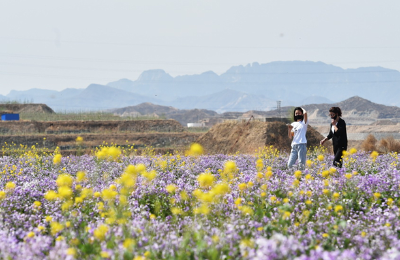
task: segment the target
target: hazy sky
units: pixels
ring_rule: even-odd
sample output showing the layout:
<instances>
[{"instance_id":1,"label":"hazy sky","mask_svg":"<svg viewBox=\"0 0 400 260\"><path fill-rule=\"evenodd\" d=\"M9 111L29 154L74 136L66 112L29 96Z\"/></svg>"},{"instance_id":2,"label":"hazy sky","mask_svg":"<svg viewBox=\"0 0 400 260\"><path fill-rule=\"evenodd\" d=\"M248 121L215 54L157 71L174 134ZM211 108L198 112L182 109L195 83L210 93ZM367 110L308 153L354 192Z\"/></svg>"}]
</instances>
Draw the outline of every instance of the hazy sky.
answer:
<instances>
[{"instance_id":1,"label":"hazy sky","mask_svg":"<svg viewBox=\"0 0 400 260\"><path fill-rule=\"evenodd\" d=\"M134 80L146 69L163 69L171 75L197 74L210 70L220 74L235 65L243 65L254 62L264 63L286 60L301 60L320 61L346 68L378 66L400 70L400 0L261 0L257 1L217 0L116 0L112 1L90 0L0 0L0 94L6 95L11 90L23 90L34 88L61 90L67 88L85 88L91 83L103 84L123 78Z\"/></svg>"}]
</instances>

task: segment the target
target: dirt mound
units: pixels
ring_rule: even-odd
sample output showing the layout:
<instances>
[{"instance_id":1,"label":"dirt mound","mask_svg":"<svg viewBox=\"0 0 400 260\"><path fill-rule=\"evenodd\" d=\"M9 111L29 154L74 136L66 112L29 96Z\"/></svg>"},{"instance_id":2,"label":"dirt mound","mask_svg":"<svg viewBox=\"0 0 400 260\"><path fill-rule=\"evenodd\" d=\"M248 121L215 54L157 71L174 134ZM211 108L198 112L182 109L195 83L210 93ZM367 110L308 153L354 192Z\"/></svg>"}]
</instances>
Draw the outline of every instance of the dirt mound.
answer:
<instances>
[{"instance_id":1,"label":"dirt mound","mask_svg":"<svg viewBox=\"0 0 400 260\"><path fill-rule=\"evenodd\" d=\"M287 127L285 123L279 122L264 122L252 121L248 123L225 122L214 126L197 140L205 149L207 153L218 154L230 154L238 152L243 153L253 153L259 148L272 145L280 151L286 150L286 151L290 150L291 141L287 135ZM310 126L309 125L307 133L307 147L319 145L319 141L323 139L322 135Z\"/></svg>"},{"instance_id":2,"label":"dirt mound","mask_svg":"<svg viewBox=\"0 0 400 260\"><path fill-rule=\"evenodd\" d=\"M0 111L11 111L14 113L55 113L51 108L44 104L0 104Z\"/></svg>"}]
</instances>

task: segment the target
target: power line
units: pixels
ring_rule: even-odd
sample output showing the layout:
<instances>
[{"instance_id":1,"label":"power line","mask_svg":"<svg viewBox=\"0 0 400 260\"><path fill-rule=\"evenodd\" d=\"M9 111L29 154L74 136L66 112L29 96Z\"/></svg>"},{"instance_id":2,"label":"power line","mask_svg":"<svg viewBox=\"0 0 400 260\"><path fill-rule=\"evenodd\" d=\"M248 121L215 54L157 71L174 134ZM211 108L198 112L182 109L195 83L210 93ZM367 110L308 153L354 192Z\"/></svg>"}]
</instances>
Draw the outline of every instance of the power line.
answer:
<instances>
[{"instance_id":1,"label":"power line","mask_svg":"<svg viewBox=\"0 0 400 260\"><path fill-rule=\"evenodd\" d=\"M228 75L232 74L233 75L296 75L319 74L355 74L378 73L400 73L396 70L368 70L366 71L349 71L327 72L227 72L220 74ZM103 71L129 72L145 72L142 70L118 69L96 68L80 67L60 66L56 66L42 65L32 64L20 63L0 62L0 65L15 66L27 67L44 68L56 69L79 70ZM176 73L192 73L187 71L170 71ZM199 75L201 74L196 74Z\"/></svg>"},{"instance_id":2,"label":"power line","mask_svg":"<svg viewBox=\"0 0 400 260\"><path fill-rule=\"evenodd\" d=\"M129 60L103 59L93 58L71 57L61 57L41 55L20 54L0 53L0 56L4 57L17 58L39 59L58 60L78 61L87 62L108 62L123 63L146 64L165 64L169 65L173 64L178 65L231 65L232 67L232 62L217 63L213 62L188 62L166 61L151 61ZM400 60L382 60L378 61L334 61L329 63L341 64L362 63L383 63L400 62ZM304 66L303 62L298 64L291 64L291 66ZM247 64L249 63L245 62Z\"/></svg>"},{"instance_id":3,"label":"power line","mask_svg":"<svg viewBox=\"0 0 400 260\"><path fill-rule=\"evenodd\" d=\"M72 44L78 44L101 45L110 45L127 46L150 47L166 47L189 48L205 48L228 49L399 49L400 46L349 46L345 47L337 46L313 46L309 47L295 46L290 46L286 47L282 46L246 46L208 45L193 45L171 44L161 44L143 43L109 42L87 41L61 40L57 40L59 44L67 43ZM40 39L28 38L6 37L2 36L0 39L9 40L25 41L48 42L54 43L57 41L55 39Z\"/></svg>"}]
</instances>

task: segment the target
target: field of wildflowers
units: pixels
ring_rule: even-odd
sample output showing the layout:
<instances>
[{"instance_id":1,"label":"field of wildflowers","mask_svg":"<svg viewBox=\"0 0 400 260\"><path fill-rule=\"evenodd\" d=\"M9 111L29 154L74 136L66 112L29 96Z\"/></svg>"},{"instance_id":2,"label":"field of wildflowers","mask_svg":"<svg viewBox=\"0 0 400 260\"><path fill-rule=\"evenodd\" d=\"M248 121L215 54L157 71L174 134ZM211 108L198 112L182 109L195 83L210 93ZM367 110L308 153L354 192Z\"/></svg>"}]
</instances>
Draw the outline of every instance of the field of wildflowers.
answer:
<instances>
[{"instance_id":1,"label":"field of wildflowers","mask_svg":"<svg viewBox=\"0 0 400 260\"><path fill-rule=\"evenodd\" d=\"M385 154L357 152L354 148L345 154L344 167L340 169L331 168L332 156L321 148L309 150L306 170L286 169L287 154L281 154L272 147L267 147L253 155L202 155L202 147L193 144L187 155L141 156L130 156L118 147L102 147L93 155L63 157L59 154L38 153L33 151L22 153L15 152L0 158L0 259L232 259L398 259L400 255L400 245L399 190L400 186L399 157L396 153Z\"/></svg>"}]
</instances>

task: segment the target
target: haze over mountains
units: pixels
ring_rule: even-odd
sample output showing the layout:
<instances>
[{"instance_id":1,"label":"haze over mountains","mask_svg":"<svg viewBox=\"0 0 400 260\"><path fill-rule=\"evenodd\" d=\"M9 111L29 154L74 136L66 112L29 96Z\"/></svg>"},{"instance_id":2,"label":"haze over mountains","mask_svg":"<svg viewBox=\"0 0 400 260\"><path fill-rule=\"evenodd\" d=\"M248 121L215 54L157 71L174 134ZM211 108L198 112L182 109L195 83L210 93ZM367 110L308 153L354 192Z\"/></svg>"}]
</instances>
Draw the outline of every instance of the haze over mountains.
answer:
<instances>
[{"instance_id":1,"label":"haze over mountains","mask_svg":"<svg viewBox=\"0 0 400 260\"><path fill-rule=\"evenodd\" d=\"M173 77L161 69L144 71L137 80L122 79L105 85L92 84L85 89L75 89L71 88L60 91L37 89L32 89L25 91L11 91L7 96L0 96L0 100L32 101L36 103L45 103L56 111L102 110L136 105L145 102L175 107L181 109L190 109L194 108L214 110L220 113L227 111L272 110L276 108L276 100L282 100L282 106L339 102L353 96L359 96L377 103L400 106L400 71L378 67L374 67L351 69L345 69L320 62L300 61L279 61L265 64L254 63L243 66L234 66L221 75L210 71L197 75L188 75Z\"/></svg>"},{"instance_id":2,"label":"haze over mountains","mask_svg":"<svg viewBox=\"0 0 400 260\"><path fill-rule=\"evenodd\" d=\"M204 122L206 126L210 126L228 119L236 119L240 118L249 121L251 116L261 119L261 121L265 121L265 118L289 118L293 112L293 107L286 106L281 108L280 110L262 111L253 110L244 112L232 112L216 113L215 111L203 109L179 109L169 106L162 106L149 103L143 103L138 105L109 110L109 112L122 116L137 116L144 115L163 116L170 119L175 119L185 126L187 123ZM355 96L339 102L328 104L307 104L303 106L307 111L309 120L312 125L328 125L331 120L328 114L329 108L333 106L339 106L343 112L343 117L346 121L348 125L367 125L378 122L381 124L397 124L400 120L400 107L394 106L387 106L375 103L360 97Z\"/></svg>"}]
</instances>

